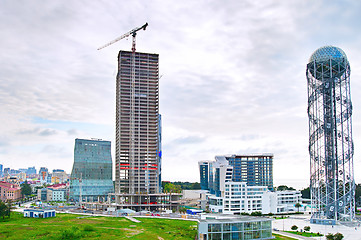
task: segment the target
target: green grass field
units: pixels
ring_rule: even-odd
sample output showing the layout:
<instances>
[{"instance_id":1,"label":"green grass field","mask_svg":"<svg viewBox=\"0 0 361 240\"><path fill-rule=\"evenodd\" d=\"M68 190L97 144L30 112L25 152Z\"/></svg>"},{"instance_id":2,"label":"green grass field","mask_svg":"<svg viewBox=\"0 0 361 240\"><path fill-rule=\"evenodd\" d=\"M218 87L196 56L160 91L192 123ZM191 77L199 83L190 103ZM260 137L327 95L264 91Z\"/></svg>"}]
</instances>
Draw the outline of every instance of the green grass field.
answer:
<instances>
[{"instance_id":1,"label":"green grass field","mask_svg":"<svg viewBox=\"0 0 361 240\"><path fill-rule=\"evenodd\" d=\"M275 238L275 240L295 240L297 239L293 238L277 234L274 233L272 234Z\"/></svg>"},{"instance_id":2,"label":"green grass field","mask_svg":"<svg viewBox=\"0 0 361 240\"><path fill-rule=\"evenodd\" d=\"M284 231L290 233L297 235L299 235L307 237L319 237L324 235L320 234L319 234L311 232L305 232L289 231Z\"/></svg>"},{"instance_id":3,"label":"green grass field","mask_svg":"<svg viewBox=\"0 0 361 240\"><path fill-rule=\"evenodd\" d=\"M138 218L142 223L136 223L124 218L100 217L74 215L70 214L59 214L54 218L39 219L37 218L26 218L20 213L13 212L10 219L0 219L0 239L27 239L109 239L154 239L158 240L179 239L194 239L197 233L197 222L191 221L175 220L151 218Z\"/></svg>"}]
</instances>

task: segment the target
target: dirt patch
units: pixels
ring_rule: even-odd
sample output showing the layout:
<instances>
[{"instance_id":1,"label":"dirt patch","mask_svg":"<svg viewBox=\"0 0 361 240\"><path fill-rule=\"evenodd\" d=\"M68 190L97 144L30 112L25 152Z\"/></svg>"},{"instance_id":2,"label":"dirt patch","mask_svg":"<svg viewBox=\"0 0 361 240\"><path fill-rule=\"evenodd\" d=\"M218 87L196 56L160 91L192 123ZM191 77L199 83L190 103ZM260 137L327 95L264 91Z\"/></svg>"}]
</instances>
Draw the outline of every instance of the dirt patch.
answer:
<instances>
[{"instance_id":1,"label":"dirt patch","mask_svg":"<svg viewBox=\"0 0 361 240\"><path fill-rule=\"evenodd\" d=\"M26 230L32 230L35 228L31 227L18 227L17 229L21 230L25 229Z\"/></svg>"},{"instance_id":2,"label":"dirt patch","mask_svg":"<svg viewBox=\"0 0 361 240\"><path fill-rule=\"evenodd\" d=\"M162 237L158 236L158 239L160 240L164 240Z\"/></svg>"},{"instance_id":3,"label":"dirt patch","mask_svg":"<svg viewBox=\"0 0 361 240\"><path fill-rule=\"evenodd\" d=\"M125 228L120 229L126 231L126 234L125 235L129 238L139 234L143 232L143 229L137 230L139 229L133 229Z\"/></svg>"},{"instance_id":4,"label":"dirt patch","mask_svg":"<svg viewBox=\"0 0 361 240\"><path fill-rule=\"evenodd\" d=\"M94 224L99 222L97 221L96 221L93 219L82 219L80 222L80 224Z\"/></svg>"}]
</instances>

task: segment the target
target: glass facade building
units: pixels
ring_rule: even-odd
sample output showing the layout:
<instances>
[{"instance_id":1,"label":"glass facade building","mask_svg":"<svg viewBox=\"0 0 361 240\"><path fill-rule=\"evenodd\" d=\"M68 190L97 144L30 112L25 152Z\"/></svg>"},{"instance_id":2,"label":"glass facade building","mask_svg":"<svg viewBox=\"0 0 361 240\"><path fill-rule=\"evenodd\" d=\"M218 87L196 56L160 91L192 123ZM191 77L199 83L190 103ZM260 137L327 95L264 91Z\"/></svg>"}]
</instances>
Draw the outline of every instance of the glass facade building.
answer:
<instances>
[{"instance_id":1,"label":"glass facade building","mask_svg":"<svg viewBox=\"0 0 361 240\"><path fill-rule=\"evenodd\" d=\"M98 139L93 139L89 140L85 139L75 139L74 158L74 163L71 174L70 183L69 198L75 201L79 201L81 195L82 197L82 201L90 200L94 201L98 200L98 197L107 197L108 193L114 192L114 188L112 178L111 142Z\"/></svg>"},{"instance_id":2,"label":"glass facade building","mask_svg":"<svg viewBox=\"0 0 361 240\"><path fill-rule=\"evenodd\" d=\"M236 218L214 219L200 219L198 225L198 240L220 240L245 239L249 240L254 239L273 239L272 234L272 220L267 218L251 217L247 217L241 216Z\"/></svg>"},{"instance_id":3,"label":"glass facade building","mask_svg":"<svg viewBox=\"0 0 361 240\"><path fill-rule=\"evenodd\" d=\"M267 186L269 190L273 190L273 154L257 154L253 155L237 155L225 156L231 166L233 166L233 176L232 181L237 182L245 182L249 186Z\"/></svg>"},{"instance_id":4,"label":"glass facade building","mask_svg":"<svg viewBox=\"0 0 361 240\"><path fill-rule=\"evenodd\" d=\"M200 185L202 190L209 190L208 183L209 185L209 161L201 161L197 164L199 164L200 178Z\"/></svg>"}]
</instances>

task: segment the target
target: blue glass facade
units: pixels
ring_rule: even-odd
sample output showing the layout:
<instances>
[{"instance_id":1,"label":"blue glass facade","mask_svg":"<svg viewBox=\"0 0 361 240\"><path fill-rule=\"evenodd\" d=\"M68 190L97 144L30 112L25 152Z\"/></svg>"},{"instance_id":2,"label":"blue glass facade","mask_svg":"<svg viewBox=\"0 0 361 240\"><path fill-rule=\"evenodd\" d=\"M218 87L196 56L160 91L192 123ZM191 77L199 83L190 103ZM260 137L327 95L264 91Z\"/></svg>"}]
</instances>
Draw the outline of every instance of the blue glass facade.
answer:
<instances>
[{"instance_id":1,"label":"blue glass facade","mask_svg":"<svg viewBox=\"0 0 361 240\"><path fill-rule=\"evenodd\" d=\"M203 161L205 162L199 162L200 178L200 185L202 190L209 190L209 162L207 161Z\"/></svg>"},{"instance_id":2,"label":"blue glass facade","mask_svg":"<svg viewBox=\"0 0 361 240\"><path fill-rule=\"evenodd\" d=\"M80 193L82 196L82 200L98 200L98 197L107 197L108 193L114 192L112 177L111 141L96 140L76 139L75 141L74 156L74 163L71 175L70 184L70 189L69 198L79 202Z\"/></svg>"},{"instance_id":3,"label":"blue glass facade","mask_svg":"<svg viewBox=\"0 0 361 240\"><path fill-rule=\"evenodd\" d=\"M162 125L161 114L159 114L158 117L158 156L159 176L159 190L160 188L162 193L162 187L161 172L162 154Z\"/></svg>"},{"instance_id":4,"label":"blue glass facade","mask_svg":"<svg viewBox=\"0 0 361 240\"><path fill-rule=\"evenodd\" d=\"M273 154L266 155L268 154L261 155L239 155L225 156L231 166L233 166L233 182L246 182L248 186L267 186L269 190L273 190Z\"/></svg>"}]
</instances>

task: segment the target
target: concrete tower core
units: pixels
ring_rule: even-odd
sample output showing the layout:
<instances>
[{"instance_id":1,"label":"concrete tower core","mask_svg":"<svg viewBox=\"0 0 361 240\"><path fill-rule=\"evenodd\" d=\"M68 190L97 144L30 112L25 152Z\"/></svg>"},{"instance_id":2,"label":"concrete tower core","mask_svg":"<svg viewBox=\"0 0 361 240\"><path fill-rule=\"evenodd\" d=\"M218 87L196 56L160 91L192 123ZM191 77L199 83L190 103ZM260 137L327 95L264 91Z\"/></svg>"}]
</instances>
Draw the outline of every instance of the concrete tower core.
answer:
<instances>
[{"instance_id":1,"label":"concrete tower core","mask_svg":"<svg viewBox=\"0 0 361 240\"><path fill-rule=\"evenodd\" d=\"M325 46L316 50L311 56L307 65L306 71L308 91L309 142L310 166L310 185L312 212L311 223L334 224L338 221L353 221L355 214L355 189L353 163L353 157L354 149L352 137L352 124L351 120L352 110L352 106L350 92L350 66L346 54L339 48L331 46Z\"/></svg>"}]
</instances>

